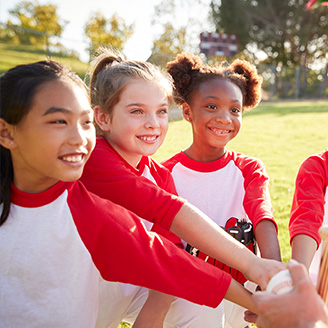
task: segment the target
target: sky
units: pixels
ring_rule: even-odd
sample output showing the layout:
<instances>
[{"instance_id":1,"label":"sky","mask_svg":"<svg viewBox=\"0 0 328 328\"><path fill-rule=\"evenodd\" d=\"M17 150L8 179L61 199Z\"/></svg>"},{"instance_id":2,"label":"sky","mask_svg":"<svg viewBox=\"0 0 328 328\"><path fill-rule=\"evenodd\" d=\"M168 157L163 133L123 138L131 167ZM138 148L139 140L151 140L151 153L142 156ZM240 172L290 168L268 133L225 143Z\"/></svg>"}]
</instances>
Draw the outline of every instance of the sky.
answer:
<instances>
[{"instance_id":1,"label":"sky","mask_svg":"<svg viewBox=\"0 0 328 328\"><path fill-rule=\"evenodd\" d=\"M125 20L126 24L135 24L135 31L132 37L128 41L123 51L127 58L135 60L147 60L151 53L151 49L153 44L153 40L161 34L161 30L160 25L152 25L152 18L154 15L154 6L162 1L159 0L97 0L39 0L40 5L51 4L57 6L57 11L60 18L69 22L65 28L60 41L63 45L78 52L82 60L87 60L88 56L85 50L87 46L87 40L84 34L84 25L93 13L99 11L108 19L115 13ZM179 15L172 20L177 24L184 24L192 17L197 17L198 22L205 26L207 25L207 7L198 7L198 5L193 5L180 11ZM0 23L6 23L10 16L8 11L14 8L22 0L0 0ZM209 3L209 1L205 0L204 3Z\"/></svg>"}]
</instances>

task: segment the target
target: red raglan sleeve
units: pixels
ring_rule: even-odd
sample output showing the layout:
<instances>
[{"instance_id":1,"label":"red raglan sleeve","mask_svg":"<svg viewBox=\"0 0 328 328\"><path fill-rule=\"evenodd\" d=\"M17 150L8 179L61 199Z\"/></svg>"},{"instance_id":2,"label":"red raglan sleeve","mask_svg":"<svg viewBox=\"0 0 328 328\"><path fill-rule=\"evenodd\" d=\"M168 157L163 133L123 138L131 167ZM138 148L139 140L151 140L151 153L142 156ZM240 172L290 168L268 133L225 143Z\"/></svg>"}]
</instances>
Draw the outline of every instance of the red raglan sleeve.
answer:
<instances>
[{"instance_id":1,"label":"red raglan sleeve","mask_svg":"<svg viewBox=\"0 0 328 328\"><path fill-rule=\"evenodd\" d=\"M91 156L86 164L81 180L87 189L101 197L107 199L128 209L144 219L157 223L168 230L173 219L185 201L179 197L163 190L144 177L139 177L127 169L125 165L115 152L111 150L104 140L97 141L96 147Z\"/></svg>"},{"instance_id":2,"label":"red raglan sleeve","mask_svg":"<svg viewBox=\"0 0 328 328\"><path fill-rule=\"evenodd\" d=\"M199 304L215 307L221 302L231 282L231 276L218 269L178 248L172 243L155 233L147 231L134 214L119 206L89 193L80 182L69 192L68 203L79 234L83 242L90 253L94 263L104 279L111 281L118 281L142 286L180 297Z\"/></svg>"},{"instance_id":3,"label":"red raglan sleeve","mask_svg":"<svg viewBox=\"0 0 328 328\"><path fill-rule=\"evenodd\" d=\"M307 235L315 239L319 247L321 240L318 232L323 222L325 198L325 193L327 185L327 161L318 154L309 157L301 164L295 183L295 187L289 224L290 242L291 242L294 236L301 234Z\"/></svg>"},{"instance_id":4,"label":"red raglan sleeve","mask_svg":"<svg viewBox=\"0 0 328 328\"><path fill-rule=\"evenodd\" d=\"M252 222L254 229L261 220L269 220L273 222L278 231L277 225L273 217L273 210L268 186L269 184L269 177L265 169L265 165L258 159L242 155L237 161L239 161L238 165L242 171L244 179L244 185L245 193L243 205L248 216Z\"/></svg>"},{"instance_id":5,"label":"red raglan sleeve","mask_svg":"<svg viewBox=\"0 0 328 328\"><path fill-rule=\"evenodd\" d=\"M156 181L157 185L162 189L172 194L177 195L177 193L173 179L171 173L162 165L150 158L148 158L148 166L153 177ZM176 235L170 231L164 228L158 223L154 223L151 230L165 237L171 241L177 246L181 248L184 248L181 238Z\"/></svg>"}]
</instances>

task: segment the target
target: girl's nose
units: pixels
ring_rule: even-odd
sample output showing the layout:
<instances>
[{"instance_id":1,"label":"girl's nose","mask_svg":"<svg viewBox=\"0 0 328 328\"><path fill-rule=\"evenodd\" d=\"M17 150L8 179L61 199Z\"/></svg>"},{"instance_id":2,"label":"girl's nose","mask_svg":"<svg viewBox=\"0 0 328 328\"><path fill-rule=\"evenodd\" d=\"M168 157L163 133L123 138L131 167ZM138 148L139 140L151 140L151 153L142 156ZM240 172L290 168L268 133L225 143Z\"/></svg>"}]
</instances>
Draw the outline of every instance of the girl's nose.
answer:
<instances>
[{"instance_id":1,"label":"girl's nose","mask_svg":"<svg viewBox=\"0 0 328 328\"><path fill-rule=\"evenodd\" d=\"M145 123L145 127L148 128L154 128L159 127L159 122L157 117L154 113L154 115L149 115L148 114L147 119Z\"/></svg>"},{"instance_id":2,"label":"girl's nose","mask_svg":"<svg viewBox=\"0 0 328 328\"><path fill-rule=\"evenodd\" d=\"M82 146L80 145L86 145L87 143L87 137L86 132L79 124L78 126L72 127L70 136L69 141L70 144Z\"/></svg>"},{"instance_id":3,"label":"girl's nose","mask_svg":"<svg viewBox=\"0 0 328 328\"><path fill-rule=\"evenodd\" d=\"M215 121L225 124L230 124L231 122L231 118L228 111L224 110L220 110L217 114L215 119L217 120Z\"/></svg>"}]
</instances>

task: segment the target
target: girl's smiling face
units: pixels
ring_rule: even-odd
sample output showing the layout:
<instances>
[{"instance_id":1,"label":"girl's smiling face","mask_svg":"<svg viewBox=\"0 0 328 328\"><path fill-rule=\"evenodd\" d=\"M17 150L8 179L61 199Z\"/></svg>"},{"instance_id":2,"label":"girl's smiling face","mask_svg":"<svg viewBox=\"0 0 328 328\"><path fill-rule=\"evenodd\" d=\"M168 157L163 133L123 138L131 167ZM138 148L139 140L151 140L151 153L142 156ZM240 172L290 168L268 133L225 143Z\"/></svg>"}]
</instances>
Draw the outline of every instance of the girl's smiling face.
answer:
<instances>
[{"instance_id":1,"label":"girl's smiling face","mask_svg":"<svg viewBox=\"0 0 328 328\"><path fill-rule=\"evenodd\" d=\"M84 165L95 145L95 131L93 123L93 113L86 92L78 85L67 79L63 79L44 83L38 90L34 96L30 110L17 126L11 126L12 131L13 145L10 149L14 168L14 184L18 189L28 192L40 192L47 189L60 180L65 181L73 181L79 179L82 173Z\"/></svg>"},{"instance_id":2,"label":"girl's smiling face","mask_svg":"<svg viewBox=\"0 0 328 328\"><path fill-rule=\"evenodd\" d=\"M163 142L168 129L168 111L169 107L167 94L163 88L158 84L145 81L141 79L133 79L127 83L119 97L119 102L115 105L111 114L106 114L99 109L95 109L96 121L103 131L106 138L115 149L128 163L134 167L138 165L142 156L151 156L156 152Z\"/></svg>"},{"instance_id":3,"label":"girl's smiling face","mask_svg":"<svg viewBox=\"0 0 328 328\"><path fill-rule=\"evenodd\" d=\"M243 100L242 93L239 87L228 80L221 78L216 78L200 84L199 89L194 92L191 99L190 104L183 103L183 112L184 118L192 124L193 136L193 144L186 150L186 154L193 159L198 161L207 162L215 160L224 155L225 147L230 140L237 136L241 128L242 122L242 112Z\"/></svg>"}]
</instances>

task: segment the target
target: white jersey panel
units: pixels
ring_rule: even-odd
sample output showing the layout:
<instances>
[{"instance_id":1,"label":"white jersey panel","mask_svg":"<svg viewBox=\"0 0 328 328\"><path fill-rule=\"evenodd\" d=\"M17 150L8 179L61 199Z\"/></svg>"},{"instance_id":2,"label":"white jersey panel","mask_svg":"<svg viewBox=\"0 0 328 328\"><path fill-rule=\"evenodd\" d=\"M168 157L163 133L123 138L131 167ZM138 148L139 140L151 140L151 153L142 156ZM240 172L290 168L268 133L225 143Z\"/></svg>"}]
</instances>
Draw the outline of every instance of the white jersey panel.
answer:
<instances>
[{"instance_id":1,"label":"white jersey panel","mask_svg":"<svg viewBox=\"0 0 328 328\"><path fill-rule=\"evenodd\" d=\"M36 208L25 208L11 204L10 216L0 229L0 252L1 256L0 275L0 296L3 301L0 310L0 327L45 327L50 328L95 327L98 302L98 290L100 275L78 233L69 208L67 204L67 190L62 195L50 204ZM57 263L57 269L53 271L53 263ZM36 271L38 279L34 279ZM66 253L65 257L58 256ZM73 315L79 313L78 317Z\"/></svg>"},{"instance_id":2,"label":"white jersey panel","mask_svg":"<svg viewBox=\"0 0 328 328\"><path fill-rule=\"evenodd\" d=\"M211 172L200 172L192 170L178 163L173 168L172 173L178 194L182 197L186 199L210 217L215 222L220 226L224 227L227 220L231 217L235 217L239 219L246 219L247 215L242 204L245 195L244 180L242 173L236 166L232 160L225 167L219 170Z\"/></svg>"}]
</instances>

